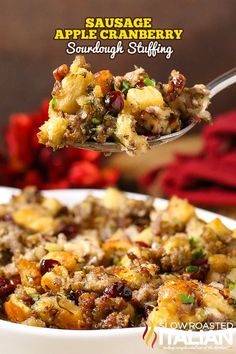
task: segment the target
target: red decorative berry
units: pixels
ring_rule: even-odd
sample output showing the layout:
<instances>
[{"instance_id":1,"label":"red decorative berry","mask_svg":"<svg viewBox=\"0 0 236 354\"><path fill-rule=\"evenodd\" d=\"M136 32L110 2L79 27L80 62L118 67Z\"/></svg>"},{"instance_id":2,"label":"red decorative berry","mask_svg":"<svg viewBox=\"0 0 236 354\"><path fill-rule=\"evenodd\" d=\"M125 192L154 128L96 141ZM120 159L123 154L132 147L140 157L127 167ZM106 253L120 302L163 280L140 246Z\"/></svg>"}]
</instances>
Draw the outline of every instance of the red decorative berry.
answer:
<instances>
[{"instance_id":1,"label":"red decorative berry","mask_svg":"<svg viewBox=\"0 0 236 354\"><path fill-rule=\"evenodd\" d=\"M55 266L60 265L60 264L57 260L51 259L43 259L40 263L40 271L43 276L46 273L51 271Z\"/></svg>"},{"instance_id":2,"label":"red decorative berry","mask_svg":"<svg viewBox=\"0 0 236 354\"><path fill-rule=\"evenodd\" d=\"M123 94L119 91L110 91L105 97L105 101L104 101L106 109L111 113L116 114L118 114L124 107L124 101Z\"/></svg>"}]
</instances>

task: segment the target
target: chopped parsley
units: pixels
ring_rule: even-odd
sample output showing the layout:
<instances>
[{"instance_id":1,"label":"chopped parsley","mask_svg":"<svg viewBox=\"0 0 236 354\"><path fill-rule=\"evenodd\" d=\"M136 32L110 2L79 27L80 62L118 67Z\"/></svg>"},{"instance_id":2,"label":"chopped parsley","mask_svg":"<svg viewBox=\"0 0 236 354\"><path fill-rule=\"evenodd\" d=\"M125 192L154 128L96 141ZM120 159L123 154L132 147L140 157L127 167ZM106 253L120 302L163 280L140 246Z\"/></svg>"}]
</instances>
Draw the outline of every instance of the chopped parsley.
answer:
<instances>
[{"instance_id":1,"label":"chopped parsley","mask_svg":"<svg viewBox=\"0 0 236 354\"><path fill-rule=\"evenodd\" d=\"M92 118L92 123L95 125L97 125L101 123L101 120L98 118Z\"/></svg>"},{"instance_id":2,"label":"chopped parsley","mask_svg":"<svg viewBox=\"0 0 236 354\"><path fill-rule=\"evenodd\" d=\"M94 102L92 101L88 101L83 105L93 106L94 104Z\"/></svg>"},{"instance_id":3,"label":"chopped parsley","mask_svg":"<svg viewBox=\"0 0 236 354\"><path fill-rule=\"evenodd\" d=\"M51 101L51 106L53 110L55 109L56 101L56 97L53 97Z\"/></svg>"},{"instance_id":4,"label":"chopped parsley","mask_svg":"<svg viewBox=\"0 0 236 354\"><path fill-rule=\"evenodd\" d=\"M121 91L115 84L114 86L114 90L117 91L121 92Z\"/></svg>"},{"instance_id":5,"label":"chopped parsley","mask_svg":"<svg viewBox=\"0 0 236 354\"><path fill-rule=\"evenodd\" d=\"M181 266L183 261L183 256L181 255L179 255L178 260L178 265Z\"/></svg>"},{"instance_id":6,"label":"chopped parsley","mask_svg":"<svg viewBox=\"0 0 236 354\"><path fill-rule=\"evenodd\" d=\"M122 91L121 89L122 93L127 93L127 92L131 87L130 83L125 81L123 81L122 84Z\"/></svg>"},{"instance_id":7,"label":"chopped parsley","mask_svg":"<svg viewBox=\"0 0 236 354\"><path fill-rule=\"evenodd\" d=\"M198 314L200 317L205 317L205 311L203 309L199 311Z\"/></svg>"},{"instance_id":8,"label":"chopped parsley","mask_svg":"<svg viewBox=\"0 0 236 354\"><path fill-rule=\"evenodd\" d=\"M192 237L190 237L189 242L192 248L196 247L196 238Z\"/></svg>"},{"instance_id":9,"label":"chopped parsley","mask_svg":"<svg viewBox=\"0 0 236 354\"><path fill-rule=\"evenodd\" d=\"M194 260L204 258L205 254L203 249L202 247L198 247L200 248L198 249L192 253L192 260Z\"/></svg>"},{"instance_id":10,"label":"chopped parsley","mask_svg":"<svg viewBox=\"0 0 236 354\"><path fill-rule=\"evenodd\" d=\"M234 283L230 283L229 286L229 290L231 291L235 288L235 284Z\"/></svg>"},{"instance_id":11,"label":"chopped parsley","mask_svg":"<svg viewBox=\"0 0 236 354\"><path fill-rule=\"evenodd\" d=\"M40 295L38 294L32 294L31 297L35 302L39 300L40 299Z\"/></svg>"},{"instance_id":12,"label":"chopped parsley","mask_svg":"<svg viewBox=\"0 0 236 354\"><path fill-rule=\"evenodd\" d=\"M178 294L178 295L181 300L183 304L190 304L194 303L194 296L192 295L186 295L182 293Z\"/></svg>"},{"instance_id":13,"label":"chopped parsley","mask_svg":"<svg viewBox=\"0 0 236 354\"><path fill-rule=\"evenodd\" d=\"M147 78L146 77L143 81L146 87L147 86L151 86L155 87L156 85L156 81L153 79Z\"/></svg>"},{"instance_id":14,"label":"chopped parsley","mask_svg":"<svg viewBox=\"0 0 236 354\"><path fill-rule=\"evenodd\" d=\"M185 270L187 273L197 273L199 271L199 267L198 266L190 265L186 267Z\"/></svg>"}]
</instances>

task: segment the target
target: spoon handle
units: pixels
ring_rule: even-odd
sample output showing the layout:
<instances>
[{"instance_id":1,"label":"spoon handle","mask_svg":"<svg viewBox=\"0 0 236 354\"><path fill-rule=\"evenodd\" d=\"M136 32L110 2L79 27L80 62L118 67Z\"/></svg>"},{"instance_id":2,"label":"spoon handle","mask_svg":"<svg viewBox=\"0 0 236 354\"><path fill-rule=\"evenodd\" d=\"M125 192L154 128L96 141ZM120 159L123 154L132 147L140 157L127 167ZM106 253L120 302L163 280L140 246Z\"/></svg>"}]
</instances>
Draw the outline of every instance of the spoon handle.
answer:
<instances>
[{"instance_id":1,"label":"spoon handle","mask_svg":"<svg viewBox=\"0 0 236 354\"><path fill-rule=\"evenodd\" d=\"M236 67L218 77L212 81L206 86L209 91L210 89L210 98L214 97L217 94L226 88L230 86L235 83L236 83Z\"/></svg>"}]
</instances>

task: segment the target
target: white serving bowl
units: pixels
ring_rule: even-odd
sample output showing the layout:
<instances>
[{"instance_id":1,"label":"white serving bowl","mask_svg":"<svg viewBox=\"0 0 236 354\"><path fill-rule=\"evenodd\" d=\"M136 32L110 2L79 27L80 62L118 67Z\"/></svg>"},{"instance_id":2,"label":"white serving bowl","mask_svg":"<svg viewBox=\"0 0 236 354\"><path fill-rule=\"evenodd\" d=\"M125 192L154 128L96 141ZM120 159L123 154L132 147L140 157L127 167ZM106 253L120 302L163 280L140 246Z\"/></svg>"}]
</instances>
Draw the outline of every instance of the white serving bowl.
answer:
<instances>
[{"instance_id":1,"label":"white serving bowl","mask_svg":"<svg viewBox=\"0 0 236 354\"><path fill-rule=\"evenodd\" d=\"M183 353L183 348L187 354L195 353L208 354L215 353L217 349L224 350L224 353L236 353L236 328L224 330L201 332L197 332L177 330L168 328L155 328L158 339L153 349L151 346L152 338L147 346L143 338L144 328L113 329L109 330L86 330L82 331L40 328L22 325L0 320L0 354L145 354L152 353L156 351L161 354L167 354L174 350L176 354ZM60 200L63 204L69 205L73 205L80 202L89 194L101 197L105 194L103 190L94 190L82 189L80 190L55 190L43 192L48 196L55 197ZM218 216L225 225L232 229L236 229L236 221L201 209L197 209L197 215L208 222ZM19 190L12 188L0 187L0 203L7 203L13 194L17 194ZM155 205L162 209L167 205L167 201L162 199L155 199ZM130 193L126 193L131 197L135 199L144 199L148 196ZM221 336L224 342L217 348L216 340L219 343ZM168 336L171 341L171 345L166 349ZM160 338L164 337L164 345L160 345ZM201 342L200 341L203 335L205 339ZM173 345L175 340L180 342ZM232 337L232 343L228 340ZM201 347L199 343L204 343ZM183 342L179 336L182 336ZM227 337L228 341L223 339Z\"/></svg>"}]
</instances>

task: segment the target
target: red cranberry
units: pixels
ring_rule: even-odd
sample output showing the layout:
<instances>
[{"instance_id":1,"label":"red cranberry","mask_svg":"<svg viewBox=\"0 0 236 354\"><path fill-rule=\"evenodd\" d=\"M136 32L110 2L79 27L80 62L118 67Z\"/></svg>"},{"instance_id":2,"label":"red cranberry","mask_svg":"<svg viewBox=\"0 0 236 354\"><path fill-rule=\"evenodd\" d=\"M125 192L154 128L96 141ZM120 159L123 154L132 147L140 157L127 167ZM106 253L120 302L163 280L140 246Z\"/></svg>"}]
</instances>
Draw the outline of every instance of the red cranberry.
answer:
<instances>
[{"instance_id":1,"label":"red cranberry","mask_svg":"<svg viewBox=\"0 0 236 354\"><path fill-rule=\"evenodd\" d=\"M135 84L135 88L143 88L145 85L143 81L139 81Z\"/></svg>"},{"instance_id":2,"label":"red cranberry","mask_svg":"<svg viewBox=\"0 0 236 354\"><path fill-rule=\"evenodd\" d=\"M142 241L135 241L135 244L137 244L137 246L144 248L150 248L150 246L146 243Z\"/></svg>"},{"instance_id":3,"label":"red cranberry","mask_svg":"<svg viewBox=\"0 0 236 354\"><path fill-rule=\"evenodd\" d=\"M186 80L184 76L180 74L178 77L176 77L172 78L171 83L171 85L174 91L175 89L179 94L183 89L185 85L186 81Z\"/></svg>"},{"instance_id":4,"label":"red cranberry","mask_svg":"<svg viewBox=\"0 0 236 354\"><path fill-rule=\"evenodd\" d=\"M20 283L21 285L21 278L19 274L18 275L14 275L14 276L10 278L10 282L11 284L14 288L15 289Z\"/></svg>"},{"instance_id":5,"label":"red cranberry","mask_svg":"<svg viewBox=\"0 0 236 354\"><path fill-rule=\"evenodd\" d=\"M180 76L174 77L173 76L169 82L167 95L167 99L172 100L176 99L176 98L183 90L185 86L186 80L186 78L181 74L178 75Z\"/></svg>"},{"instance_id":6,"label":"red cranberry","mask_svg":"<svg viewBox=\"0 0 236 354\"><path fill-rule=\"evenodd\" d=\"M0 297L8 295L13 292L15 288L13 284L12 284L10 280L2 277L0 277Z\"/></svg>"},{"instance_id":7,"label":"red cranberry","mask_svg":"<svg viewBox=\"0 0 236 354\"><path fill-rule=\"evenodd\" d=\"M51 271L55 266L60 265L60 264L57 260L49 259L43 259L40 263L40 271L43 276L46 273Z\"/></svg>"},{"instance_id":8,"label":"red cranberry","mask_svg":"<svg viewBox=\"0 0 236 354\"><path fill-rule=\"evenodd\" d=\"M79 230L79 229L78 225L74 224L68 224L70 225L66 225L62 227L59 231L59 233L64 233L68 240L74 239L73 238L78 234Z\"/></svg>"},{"instance_id":9,"label":"red cranberry","mask_svg":"<svg viewBox=\"0 0 236 354\"><path fill-rule=\"evenodd\" d=\"M104 101L106 109L111 113L116 114L118 114L123 109L124 105L124 101L123 94L119 91L110 91L105 97L105 101Z\"/></svg>"},{"instance_id":10,"label":"red cranberry","mask_svg":"<svg viewBox=\"0 0 236 354\"><path fill-rule=\"evenodd\" d=\"M82 290L79 290L75 291L71 290L67 296L68 298L69 299L75 303L77 306L78 304L78 300L80 296L84 293Z\"/></svg>"},{"instance_id":11,"label":"red cranberry","mask_svg":"<svg viewBox=\"0 0 236 354\"><path fill-rule=\"evenodd\" d=\"M122 283L115 282L110 286L107 287L104 291L104 295L105 295L112 298L118 297L122 297L123 299L127 301L131 300L132 296L132 291Z\"/></svg>"}]
</instances>

